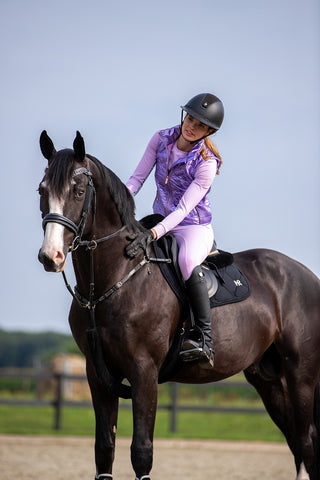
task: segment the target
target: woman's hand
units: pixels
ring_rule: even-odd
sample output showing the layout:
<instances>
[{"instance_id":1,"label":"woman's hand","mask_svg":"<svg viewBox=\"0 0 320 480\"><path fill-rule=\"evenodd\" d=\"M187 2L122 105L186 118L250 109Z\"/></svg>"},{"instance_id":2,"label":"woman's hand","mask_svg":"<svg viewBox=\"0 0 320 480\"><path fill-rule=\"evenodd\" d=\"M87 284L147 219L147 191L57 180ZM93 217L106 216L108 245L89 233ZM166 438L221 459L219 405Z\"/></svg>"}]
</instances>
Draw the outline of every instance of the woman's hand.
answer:
<instances>
[{"instance_id":1,"label":"woman's hand","mask_svg":"<svg viewBox=\"0 0 320 480\"><path fill-rule=\"evenodd\" d=\"M127 255L131 258L135 258L138 254L142 252L146 252L147 248L151 242L155 240L156 236L155 232L152 228L152 230L147 230L147 231L136 234L135 237L131 243L127 246L125 250ZM130 239L132 238L130 235Z\"/></svg>"}]
</instances>

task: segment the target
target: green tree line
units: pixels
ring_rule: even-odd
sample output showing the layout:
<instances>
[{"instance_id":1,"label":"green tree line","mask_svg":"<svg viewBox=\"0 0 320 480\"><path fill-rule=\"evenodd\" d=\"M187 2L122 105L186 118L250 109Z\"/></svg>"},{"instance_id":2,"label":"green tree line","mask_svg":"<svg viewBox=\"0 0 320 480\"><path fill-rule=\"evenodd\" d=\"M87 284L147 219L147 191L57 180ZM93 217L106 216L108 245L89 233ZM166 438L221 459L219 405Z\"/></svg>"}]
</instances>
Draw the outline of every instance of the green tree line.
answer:
<instances>
[{"instance_id":1,"label":"green tree line","mask_svg":"<svg viewBox=\"0 0 320 480\"><path fill-rule=\"evenodd\" d=\"M18 331L11 332L0 329L0 368L7 367L33 367L37 364L42 363L46 363L53 356L58 353L80 353L71 335L63 334L55 332L49 332L33 333Z\"/></svg>"}]
</instances>

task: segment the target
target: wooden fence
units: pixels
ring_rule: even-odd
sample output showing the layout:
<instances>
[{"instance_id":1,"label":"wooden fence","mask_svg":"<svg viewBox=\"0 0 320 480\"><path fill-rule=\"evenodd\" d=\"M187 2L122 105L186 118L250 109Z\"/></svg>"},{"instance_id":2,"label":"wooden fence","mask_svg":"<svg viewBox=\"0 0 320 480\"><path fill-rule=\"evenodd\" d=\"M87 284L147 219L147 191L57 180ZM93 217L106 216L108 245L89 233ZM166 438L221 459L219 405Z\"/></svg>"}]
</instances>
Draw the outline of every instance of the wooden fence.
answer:
<instances>
[{"instance_id":1,"label":"wooden fence","mask_svg":"<svg viewBox=\"0 0 320 480\"><path fill-rule=\"evenodd\" d=\"M33 372L24 373L20 371L16 372L2 370L0 373L0 378L14 378L26 380L35 380L36 384L41 381L46 380L53 380L55 384L53 399L43 399L38 396L34 399L26 399L0 398L0 405L13 405L52 406L54 410L54 419L53 428L58 431L61 427L62 409L66 407L92 407L91 401L76 401L68 400L63 397L63 382L68 381L76 381L87 382L86 376L80 375L72 375L61 373L56 374ZM191 411L235 413L266 414L265 408L234 407L207 405L185 405L180 403L179 384L172 382L169 383L170 389L170 401L166 404L159 403L157 408L160 410L168 410L169 414L169 428L172 433L177 432L177 424L179 411ZM200 387L207 385L211 385L216 387L233 388L243 388L254 389L251 385L245 382L227 381L222 381L203 385L197 385ZM131 409L131 402L119 403L119 409Z\"/></svg>"}]
</instances>

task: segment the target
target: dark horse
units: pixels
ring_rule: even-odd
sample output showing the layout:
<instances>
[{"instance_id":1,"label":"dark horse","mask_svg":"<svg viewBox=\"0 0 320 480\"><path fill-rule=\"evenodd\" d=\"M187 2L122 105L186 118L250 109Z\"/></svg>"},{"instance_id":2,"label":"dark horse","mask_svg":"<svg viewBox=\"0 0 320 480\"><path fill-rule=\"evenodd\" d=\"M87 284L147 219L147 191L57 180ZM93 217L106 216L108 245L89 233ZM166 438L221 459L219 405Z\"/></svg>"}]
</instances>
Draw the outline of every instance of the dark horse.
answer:
<instances>
[{"instance_id":1,"label":"dark horse","mask_svg":"<svg viewBox=\"0 0 320 480\"><path fill-rule=\"evenodd\" d=\"M95 444L96 478L103 480L112 479L119 396L122 392L121 381L126 378L131 386L133 414L133 435L131 447L131 461L137 479L148 479L152 467L154 426L157 406L157 389L159 372L174 339L181 312L181 305L162 275L158 264L145 257L143 253L137 259L128 259L125 254L129 234L143 230L143 226L134 218L134 201L125 186L116 175L95 158L86 154L83 140L78 131L72 148L56 151L45 130L40 137L41 151L49 162L39 188L44 231L44 239L38 258L48 272L63 272L68 251L71 250L77 284L75 292L67 285L74 297L69 316L69 321L74 338L86 358L87 372L96 419L96 440ZM260 395L270 416L283 433L294 456L298 479L320 480L319 442L320 438L320 391L319 387L320 353L320 280L304 266L280 253L264 249L255 249L234 254L235 262L245 274L251 284L251 296L242 302L214 308L212 312L214 342L216 353L214 370L205 370L195 363L184 364L169 380L186 383L201 383L218 381L242 371Z\"/></svg>"}]
</instances>

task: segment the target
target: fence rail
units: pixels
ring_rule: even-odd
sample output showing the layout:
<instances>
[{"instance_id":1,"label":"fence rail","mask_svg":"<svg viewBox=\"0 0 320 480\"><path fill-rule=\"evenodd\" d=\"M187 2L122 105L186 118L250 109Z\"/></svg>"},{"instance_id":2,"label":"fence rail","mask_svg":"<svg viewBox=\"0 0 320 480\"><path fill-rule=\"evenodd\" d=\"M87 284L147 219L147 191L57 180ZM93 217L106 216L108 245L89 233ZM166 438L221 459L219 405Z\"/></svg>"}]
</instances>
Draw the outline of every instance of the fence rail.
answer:
<instances>
[{"instance_id":1,"label":"fence rail","mask_svg":"<svg viewBox=\"0 0 320 480\"><path fill-rule=\"evenodd\" d=\"M25 373L21 372L3 371L0 371L0 378L15 378L25 380L34 380L37 382L41 380L54 380L55 384L54 394L54 398L50 400L38 398L32 399L24 399L0 398L0 405L19 406L52 406L54 410L54 421L53 428L57 430L61 429L62 408L67 407L71 407L84 408L93 406L91 401L74 401L63 398L63 382L68 381L76 381L87 382L86 376L82 375L71 375L63 373L58 373L54 374L48 373L29 372ZM170 413L169 418L169 428L171 433L175 433L177 430L178 412L181 411L235 413L266 414L266 410L262 408L218 406L212 405L184 405L179 402L179 384L170 381L170 401L165 404L159 403L157 407L160 410L166 410ZM220 381L215 383L205 384L217 387L232 388L243 388L254 389L251 385L247 383L234 381ZM120 402L119 409L131 409L131 402ZM205 385L197 385L200 387Z\"/></svg>"}]
</instances>

